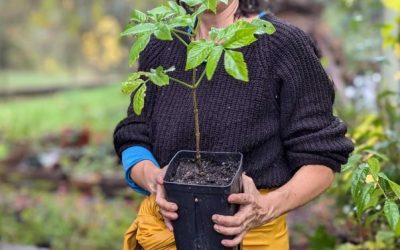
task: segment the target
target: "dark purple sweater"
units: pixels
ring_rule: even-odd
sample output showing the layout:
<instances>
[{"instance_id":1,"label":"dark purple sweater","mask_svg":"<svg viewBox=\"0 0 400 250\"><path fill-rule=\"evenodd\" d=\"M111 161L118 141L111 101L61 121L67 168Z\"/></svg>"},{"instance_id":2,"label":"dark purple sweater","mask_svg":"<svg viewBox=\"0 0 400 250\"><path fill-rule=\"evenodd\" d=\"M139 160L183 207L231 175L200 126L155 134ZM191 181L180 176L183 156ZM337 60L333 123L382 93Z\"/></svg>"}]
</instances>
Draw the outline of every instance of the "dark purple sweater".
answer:
<instances>
[{"instance_id":1,"label":"dark purple sweater","mask_svg":"<svg viewBox=\"0 0 400 250\"><path fill-rule=\"evenodd\" d=\"M199 104L201 143L201 151L235 151L242 152L244 156L244 169L249 176L253 178L258 188L278 187L287 182L300 167L309 164L318 164L327 166L338 173L353 149L353 143L345 137L346 125L332 114L332 107L334 100L334 90L331 81L321 65L316 53L315 45L303 31L268 14L262 18L274 24L277 30L273 35L260 35L255 43L239 50L243 52L248 65L250 82L246 84L231 77L224 70L222 56L212 81L204 80L197 91ZM145 106L141 116L135 115L130 104L127 117L118 124L114 133L114 144L116 152L120 157L123 150L134 145L143 146L151 151L161 166L165 166L177 151L184 149L195 150L194 121L192 106L191 91L180 85L173 83L165 87L157 87L148 82ZM177 70L170 75L189 83L192 75L191 71L185 72L186 48L178 41L160 41L153 38L149 45L141 55L139 62L139 70L148 70L162 64L165 68L176 66ZM205 65L201 65L199 72L203 71Z\"/></svg>"}]
</instances>

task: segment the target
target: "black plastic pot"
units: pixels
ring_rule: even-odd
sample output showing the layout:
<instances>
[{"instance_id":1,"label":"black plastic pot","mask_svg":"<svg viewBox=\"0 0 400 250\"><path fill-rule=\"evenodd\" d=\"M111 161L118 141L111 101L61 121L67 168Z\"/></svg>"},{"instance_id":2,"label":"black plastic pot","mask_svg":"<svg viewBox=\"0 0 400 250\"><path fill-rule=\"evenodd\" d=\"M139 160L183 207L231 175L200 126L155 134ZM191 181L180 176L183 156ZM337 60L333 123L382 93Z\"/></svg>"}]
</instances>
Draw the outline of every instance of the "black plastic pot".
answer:
<instances>
[{"instance_id":1,"label":"black plastic pot","mask_svg":"<svg viewBox=\"0 0 400 250\"><path fill-rule=\"evenodd\" d=\"M175 155L170 162L164 181L167 199L168 200L177 204L179 208L178 213L179 218L173 222L175 241L178 250L233 250L240 249L239 247L231 248L224 247L220 241L224 239L234 238L220 234L213 229L214 224L211 218L213 214L232 215L238 211L238 206L228 203L227 198L230 194L241 192L242 186L241 181L243 154L236 152L232 153L220 152L201 152L202 159L211 159L218 162L230 160L234 160L239 162L237 171L232 181L228 186L195 185L172 182L168 181L176 172L177 164L181 158L195 158L195 151L182 150Z\"/></svg>"}]
</instances>

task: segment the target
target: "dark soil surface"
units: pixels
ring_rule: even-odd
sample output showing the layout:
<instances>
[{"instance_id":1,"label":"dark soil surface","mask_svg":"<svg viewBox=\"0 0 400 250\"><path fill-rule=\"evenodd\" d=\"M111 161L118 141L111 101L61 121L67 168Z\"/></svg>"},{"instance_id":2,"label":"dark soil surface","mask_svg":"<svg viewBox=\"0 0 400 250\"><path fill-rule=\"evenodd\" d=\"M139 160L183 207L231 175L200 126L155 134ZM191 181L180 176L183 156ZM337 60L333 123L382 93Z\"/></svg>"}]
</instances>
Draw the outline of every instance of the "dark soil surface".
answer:
<instances>
[{"instance_id":1,"label":"dark soil surface","mask_svg":"<svg viewBox=\"0 0 400 250\"><path fill-rule=\"evenodd\" d=\"M201 165L203 166L200 172L194 160L195 159L182 158L179 163L175 173L172 173L170 177L170 181L173 182L188 184L206 185L217 186L224 186L229 185L234 177L236 172L239 165L239 161L231 161L219 162L207 159L202 159Z\"/></svg>"}]
</instances>

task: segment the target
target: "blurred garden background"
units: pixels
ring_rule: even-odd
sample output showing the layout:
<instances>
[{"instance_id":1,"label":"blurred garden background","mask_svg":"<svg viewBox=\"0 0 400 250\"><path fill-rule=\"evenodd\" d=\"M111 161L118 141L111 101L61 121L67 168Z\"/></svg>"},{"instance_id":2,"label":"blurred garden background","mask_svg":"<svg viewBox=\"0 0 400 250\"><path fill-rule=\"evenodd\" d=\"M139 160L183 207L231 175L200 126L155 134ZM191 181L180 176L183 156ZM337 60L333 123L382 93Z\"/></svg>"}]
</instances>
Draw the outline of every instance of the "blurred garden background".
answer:
<instances>
[{"instance_id":1,"label":"blurred garden background","mask_svg":"<svg viewBox=\"0 0 400 250\"><path fill-rule=\"evenodd\" d=\"M16 0L10 1L0 0L0 249L26 249L41 247L47 249L121 249L123 233L134 219L141 197L125 186L122 171L112 147L112 133L117 122L125 116L130 97L121 94L120 82L136 67L128 67L128 56L132 40L120 38L119 34L129 21L132 8L146 10L164 1L159 0ZM311 35L320 49L322 63L335 83L337 91L335 111L349 126L349 135L357 145L355 152L330 190L314 202L292 213L289 218L292 249L400 249L400 218L399 214L400 184L400 66L400 0L269 0L268 6L269 11L301 28Z\"/></svg>"}]
</instances>

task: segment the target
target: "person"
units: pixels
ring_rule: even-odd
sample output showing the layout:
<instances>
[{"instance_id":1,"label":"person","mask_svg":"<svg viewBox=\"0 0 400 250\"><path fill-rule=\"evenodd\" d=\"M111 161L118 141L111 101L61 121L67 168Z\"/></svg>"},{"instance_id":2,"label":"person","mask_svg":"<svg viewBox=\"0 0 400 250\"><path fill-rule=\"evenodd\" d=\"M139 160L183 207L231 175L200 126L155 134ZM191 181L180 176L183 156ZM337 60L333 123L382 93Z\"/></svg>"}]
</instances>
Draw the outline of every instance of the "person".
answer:
<instances>
[{"instance_id":1,"label":"person","mask_svg":"<svg viewBox=\"0 0 400 250\"><path fill-rule=\"evenodd\" d=\"M328 188L353 149L352 141L345 137L346 125L331 112L334 99L334 87L319 61L316 47L309 37L298 28L264 12L260 16L261 6L259 0L230 0L227 5L219 3L216 15L210 12L204 13L198 24L197 39L207 38L210 27L226 27L240 17L249 21L259 17L275 25L276 31L273 35L260 35L255 43L241 49L247 62L250 80L247 85L231 77L225 72L221 59L212 80L203 82L197 91L198 96L201 136L201 150L208 151L243 152L243 166L246 174L243 178L244 193L229 195L228 202L241 205L239 211L233 216L215 215L211 218L215 224L214 229L221 234L235 237L221 242L224 246L230 247L242 243L244 250L289 249L288 232L286 222L286 214L314 199ZM140 116L133 114L131 101L127 116L115 127L114 138L115 149L123 164L128 184L135 190L149 196L142 202L138 216L125 235L125 249L175 249L171 221L177 219L179 206L166 200L162 181L168 162L177 151L184 149L195 150L194 123L190 90L175 84L160 88L148 83L144 110ZM174 66L178 69L170 74L175 78L190 82L192 72L184 70L186 59L186 48L178 41L161 41L153 38L139 59L139 70L147 71L160 65L166 68ZM205 68L201 64L200 71Z\"/></svg>"}]
</instances>

